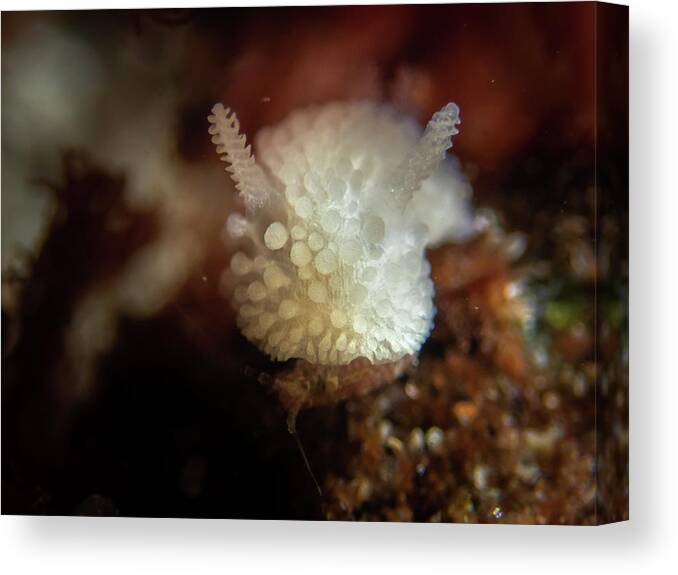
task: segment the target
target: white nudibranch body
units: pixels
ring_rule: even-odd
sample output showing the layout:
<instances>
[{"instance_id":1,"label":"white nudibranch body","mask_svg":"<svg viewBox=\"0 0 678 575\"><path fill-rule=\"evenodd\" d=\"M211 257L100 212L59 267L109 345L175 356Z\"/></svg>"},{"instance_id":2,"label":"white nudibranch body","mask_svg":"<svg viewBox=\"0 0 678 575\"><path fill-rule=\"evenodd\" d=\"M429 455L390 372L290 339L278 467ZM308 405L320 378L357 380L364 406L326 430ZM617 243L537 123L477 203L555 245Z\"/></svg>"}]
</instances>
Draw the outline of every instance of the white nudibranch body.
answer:
<instances>
[{"instance_id":1,"label":"white nudibranch body","mask_svg":"<svg viewBox=\"0 0 678 575\"><path fill-rule=\"evenodd\" d=\"M433 289L425 248L430 244L467 235L469 229L468 184L444 159L460 119L457 105L449 104L435 114L423 133L416 123L397 114L392 108L369 102L332 103L296 112L278 126L261 130L256 138L257 162L240 131L237 117L219 103L211 110L209 131L246 205L246 215L232 214L225 225L230 236L241 241L243 248L232 256L229 273L239 326L246 337L277 361L300 357L318 365L342 365L362 356L374 363L394 361L417 352L430 333L434 316Z\"/></svg>"}]
</instances>

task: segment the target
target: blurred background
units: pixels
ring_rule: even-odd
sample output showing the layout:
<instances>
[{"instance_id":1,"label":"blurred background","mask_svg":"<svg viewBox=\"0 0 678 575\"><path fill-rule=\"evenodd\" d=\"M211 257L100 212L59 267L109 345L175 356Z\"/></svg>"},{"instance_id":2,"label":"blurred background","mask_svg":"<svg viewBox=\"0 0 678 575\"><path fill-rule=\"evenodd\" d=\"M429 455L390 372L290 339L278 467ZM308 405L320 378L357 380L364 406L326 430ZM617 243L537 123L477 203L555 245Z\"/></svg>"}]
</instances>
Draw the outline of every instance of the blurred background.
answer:
<instances>
[{"instance_id":1,"label":"blurred background","mask_svg":"<svg viewBox=\"0 0 678 575\"><path fill-rule=\"evenodd\" d=\"M2 513L556 523L592 523L628 516L628 21L626 9L583 3L2 13ZM308 104L360 98L387 102L424 122L448 100L460 104L463 125L453 148L474 188L478 238L467 245L444 247L431 254L439 314L436 329L413 373L369 396L301 412L298 430L324 493L319 497L285 421L286 416L269 384L295 366L272 364L238 334L220 279L230 255L222 224L239 202L208 137L206 115L217 100L235 110L248 137Z\"/></svg>"}]
</instances>

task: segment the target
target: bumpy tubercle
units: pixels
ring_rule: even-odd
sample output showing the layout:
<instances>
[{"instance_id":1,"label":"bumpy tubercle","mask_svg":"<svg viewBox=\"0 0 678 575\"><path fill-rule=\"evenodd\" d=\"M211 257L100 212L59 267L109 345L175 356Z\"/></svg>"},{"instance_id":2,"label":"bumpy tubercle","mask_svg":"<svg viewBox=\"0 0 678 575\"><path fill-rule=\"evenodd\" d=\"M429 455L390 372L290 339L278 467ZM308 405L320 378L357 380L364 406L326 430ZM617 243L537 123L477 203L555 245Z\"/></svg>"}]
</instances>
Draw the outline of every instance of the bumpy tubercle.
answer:
<instances>
[{"instance_id":1,"label":"bumpy tubercle","mask_svg":"<svg viewBox=\"0 0 678 575\"><path fill-rule=\"evenodd\" d=\"M421 136L416 125L389 108L370 102L335 103L296 112L278 126L261 130L257 137L258 162L240 129L236 115L218 103L209 117L212 139L245 203L245 214L232 214L225 225L230 236L244 246L231 257L229 275L240 328L244 336L277 361L300 357L315 365L345 365L362 356L374 364L393 362L411 354L416 354L430 333L435 312L433 301L434 290L424 249L432 241L420 204L413 208L425 182L435 174L458 132L459 108L450 103L434 115ZM440 206L430 205L431 216Z\"/></svg>"}]
</instances>

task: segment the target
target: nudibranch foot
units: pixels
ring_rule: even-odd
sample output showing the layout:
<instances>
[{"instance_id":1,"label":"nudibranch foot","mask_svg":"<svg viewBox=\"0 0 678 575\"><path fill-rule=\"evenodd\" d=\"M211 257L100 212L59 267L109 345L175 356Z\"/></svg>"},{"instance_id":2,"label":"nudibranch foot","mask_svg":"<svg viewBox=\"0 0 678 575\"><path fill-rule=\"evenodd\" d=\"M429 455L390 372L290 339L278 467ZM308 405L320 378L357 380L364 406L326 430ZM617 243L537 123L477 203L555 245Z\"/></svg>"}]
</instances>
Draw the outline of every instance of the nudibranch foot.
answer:
<instances>
[{"instance_id":1,"label":"nudibranch foot","mask_svg":"<svg viewBox=\"0 0 678 575\"><path fill-rule=\"evenodd\" d=\"M293 432L296 416L299 411L305 408L333 404L353 396L363 396L381 386L392 382L406 374L414 364L413 356L408 355L398 360L386 364L374 365L364 358L356 359L347 365L337 366L317 366L304 361L297 361L291 369L275 377L273 386L288 414L288 425Z\"/></svg>"}]
</instances>

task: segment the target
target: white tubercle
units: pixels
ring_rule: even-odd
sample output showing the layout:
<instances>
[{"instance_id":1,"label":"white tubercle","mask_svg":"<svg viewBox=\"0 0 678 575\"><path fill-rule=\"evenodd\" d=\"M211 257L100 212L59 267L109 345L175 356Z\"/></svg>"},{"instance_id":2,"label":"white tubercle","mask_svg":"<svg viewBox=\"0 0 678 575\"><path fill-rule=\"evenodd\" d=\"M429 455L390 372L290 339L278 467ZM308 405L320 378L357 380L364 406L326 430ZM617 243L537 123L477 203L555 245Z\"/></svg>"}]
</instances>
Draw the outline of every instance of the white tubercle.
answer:
<instances>
[{"instance_id":1,"label":"white tubercle","mask_svg":"<svg viewBox=\"0 0 678 575\"><path fill-rule=\"evenodd\" d=\"M467 236L471 219L469 203L470 188L446 154L460 118L456 104L448 104L433 116L425 131L389 107L369 102L331 103L294 113L278 126L261 130L256 139L257 164L233 114L218 103L212 110L210 132L245 203L248 214L230 216L226 231L244 247L232 256L230 268L239 325L245 336L276 360L303 358L314 364L341 365L363 356L375 363L394 361L417 352L430 333L434 316L433 287L425 254L426 245Z\"/></svg>"}]
</instances>

